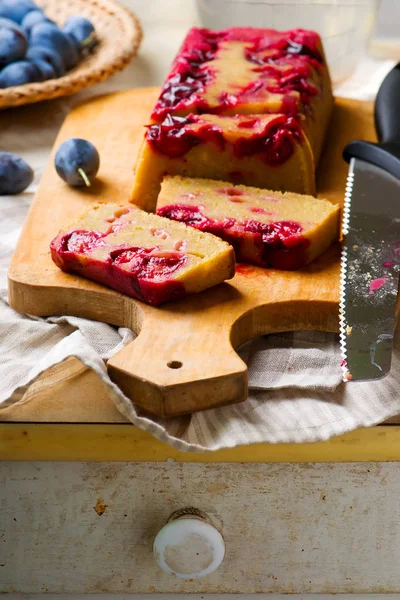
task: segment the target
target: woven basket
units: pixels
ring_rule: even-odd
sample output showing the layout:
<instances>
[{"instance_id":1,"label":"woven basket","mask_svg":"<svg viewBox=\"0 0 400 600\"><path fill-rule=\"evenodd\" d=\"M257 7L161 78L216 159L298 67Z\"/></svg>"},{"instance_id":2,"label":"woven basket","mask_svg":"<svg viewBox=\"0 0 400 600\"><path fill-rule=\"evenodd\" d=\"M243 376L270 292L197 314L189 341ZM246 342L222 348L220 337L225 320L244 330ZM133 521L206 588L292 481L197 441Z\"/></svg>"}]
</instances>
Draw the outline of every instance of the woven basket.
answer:
<instances>
[{"instance_id":1,"label":"woven basket","mask_svg":"<svg viewBox=\"0 0 400 600\"><path fill-rule=\"evenodd\" d=\"M0 109L74 94L82 89L104 80L124 68L137 54L142 38L142 30L139 22L135 15L113 0L36 0L37 4L44 10L49 18L62 25L69 16L76 15L87 16L93 22L100 43L96 47L93 53L89 55L63 77L39 83L32 83L0 90Z\"/></svg>"}]
</instances>

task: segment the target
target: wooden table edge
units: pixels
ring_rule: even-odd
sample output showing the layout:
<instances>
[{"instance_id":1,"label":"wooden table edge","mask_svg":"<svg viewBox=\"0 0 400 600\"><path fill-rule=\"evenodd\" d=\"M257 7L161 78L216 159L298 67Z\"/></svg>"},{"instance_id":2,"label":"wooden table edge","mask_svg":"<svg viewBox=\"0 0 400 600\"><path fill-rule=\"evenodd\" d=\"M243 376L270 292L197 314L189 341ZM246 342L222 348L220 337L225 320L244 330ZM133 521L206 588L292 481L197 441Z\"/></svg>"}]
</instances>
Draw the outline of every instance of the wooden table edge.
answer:
<instances>
[{"instance_id":1,"label":"wooden table edge","mask_svg":"<svg viewBox=\"0 0 400 600\"><path fill-rule=\"evenodd\" d=\"M179 462L212 463L230 462L235 463L265 463L285 462L298 463L313 462L317 463L332 462L377 462L400 461L400 425L381 425L369 428L363 428L323 442L289 444L258 444L204 453L182 452L162 442L131 424L18 423L2 422L0 426L0 461L28 461L119 462L161 462L174 461Z\"/></svg>"}]
</instances>

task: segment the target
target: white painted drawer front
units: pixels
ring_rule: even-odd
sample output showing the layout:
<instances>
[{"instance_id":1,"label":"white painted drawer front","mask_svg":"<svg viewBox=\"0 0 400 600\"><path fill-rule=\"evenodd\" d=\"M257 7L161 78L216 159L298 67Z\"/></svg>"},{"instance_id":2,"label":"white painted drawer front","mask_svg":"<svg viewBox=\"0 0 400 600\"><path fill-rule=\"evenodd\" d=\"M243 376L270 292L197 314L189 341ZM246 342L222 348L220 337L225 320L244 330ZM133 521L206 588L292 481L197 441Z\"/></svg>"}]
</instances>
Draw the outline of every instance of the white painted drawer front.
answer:
<instances>
[{"instance_id":1,"label":"white painted drawer front","mask_svg":"<svg viewBox=\"0 0 400 600\"><path fill-rule=\"evenodd\" d=\"M400 588L400 527L400 470L397 463L304 464L50 463L16 463L0 463L0 592L38 592L225 593L398 592ZM157 564L153 555L153 541L174 511L185 506L195 506L209 516L225 539L226 555L218 569L205 577L187 581L165 573Z\"/></svg>"}]
</instances>

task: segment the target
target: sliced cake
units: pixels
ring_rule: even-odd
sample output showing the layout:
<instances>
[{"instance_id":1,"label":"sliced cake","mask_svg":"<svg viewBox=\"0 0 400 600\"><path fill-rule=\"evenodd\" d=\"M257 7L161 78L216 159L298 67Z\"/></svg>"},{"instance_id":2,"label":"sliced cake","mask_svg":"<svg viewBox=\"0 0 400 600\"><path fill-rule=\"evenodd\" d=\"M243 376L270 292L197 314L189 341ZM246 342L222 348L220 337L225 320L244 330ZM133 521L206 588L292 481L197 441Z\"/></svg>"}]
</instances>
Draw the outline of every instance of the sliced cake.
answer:
<instances>
[{"instance_id":1,"label":"sliced cake","mask_svg":"<svg viewBox=\"0 0 400 600\"><path fill-rule=\"evenodd\" d=\"M217 235L231 244L235 249L237 260L277 269L292 270L301 268L318 256L339 238L340 224L340 207L329 202L309 196L276 192L243 186L233 186L227 182L210 180L166 176L163 181L157 204L157 214L189 225L201 231L206 231Z\"/></svg>"},{"instance_id":2,"label":"sliced cake","mask_svg":"<svg viewBox=\"0 0 400 600\"><path fill-rule=\"evenodd\" d=\"M314 193L315 189L313 155L307 138L295 118L285 115L257 115L221 116L204 114L182 117L167 115L161 123L153 124L148 127L136 168L136 175L131 199L138 207L154 212L163 176L167 174L222 180L265 188L302 193Z\"/></svg>"},{"instance_id":3,"label":"sliced cake","mask_svg":"<svg viewBox=\"0 0 400 600\"><path fill-rule=\"evenodd\" d=\"M148 214L132 206L126 207L111 204L94 206L78 219L59 233L50 246L52 259L60 269L78 274L145 302L155 306L170 300L201 291L233 277L235 266L234 250L227 243L208 233L198 231L181 223L175 222L152 214Z\"/></svg>"},{"instance_id":4,"label":"sliced cake","mask_svg":"<svg viewBox=\"0 0 400 600\"><path fill-rule=\"evenodd\" d=\"M153 121L162 122L167 114L181 115L211 113L223 115L273 113L283 113L295 116L302 122L307 133L317 162L328 123L333 103L329 73L319 35L312 31L297 29L284 32L266 29L244 27L217 31L193 28L189 31L172 65L152 114Z\"/></svg>"}]
</instances>

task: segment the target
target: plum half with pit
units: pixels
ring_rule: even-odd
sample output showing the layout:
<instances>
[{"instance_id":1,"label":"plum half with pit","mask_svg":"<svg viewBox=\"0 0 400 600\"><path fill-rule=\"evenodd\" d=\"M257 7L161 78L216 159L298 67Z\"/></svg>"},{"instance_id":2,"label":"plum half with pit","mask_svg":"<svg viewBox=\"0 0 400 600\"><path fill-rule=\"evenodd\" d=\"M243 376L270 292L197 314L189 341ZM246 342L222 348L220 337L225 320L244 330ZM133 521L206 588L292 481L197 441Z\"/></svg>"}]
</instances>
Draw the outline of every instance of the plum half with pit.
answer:
<instances>
[{"instance_id":1,"label":"plum half with pit","mask_svg":"<svg viewBox=\"0 0 400 600\"><path fill-rule=\"evenodd\" d=\"M92 143L86 140L79 138L72 138L62 143L55 156L55 167L58 174L66 183L73 187L77 187L90 186L98 172L100 164L100 159L98 151Z\"/></svg>"},{"instance_id":2,"label":"plum half with pit","mask_svg":"<svg viewBox=\"0 0 400 600\"><path fill-rule=\"evenodd\" d=\"M32 182L34 177L34 173L32 169L23 159L16 155L8 152L0 152L0 195L13 195L18 194L25 190Z\"/></svg>"}]
</instances>

